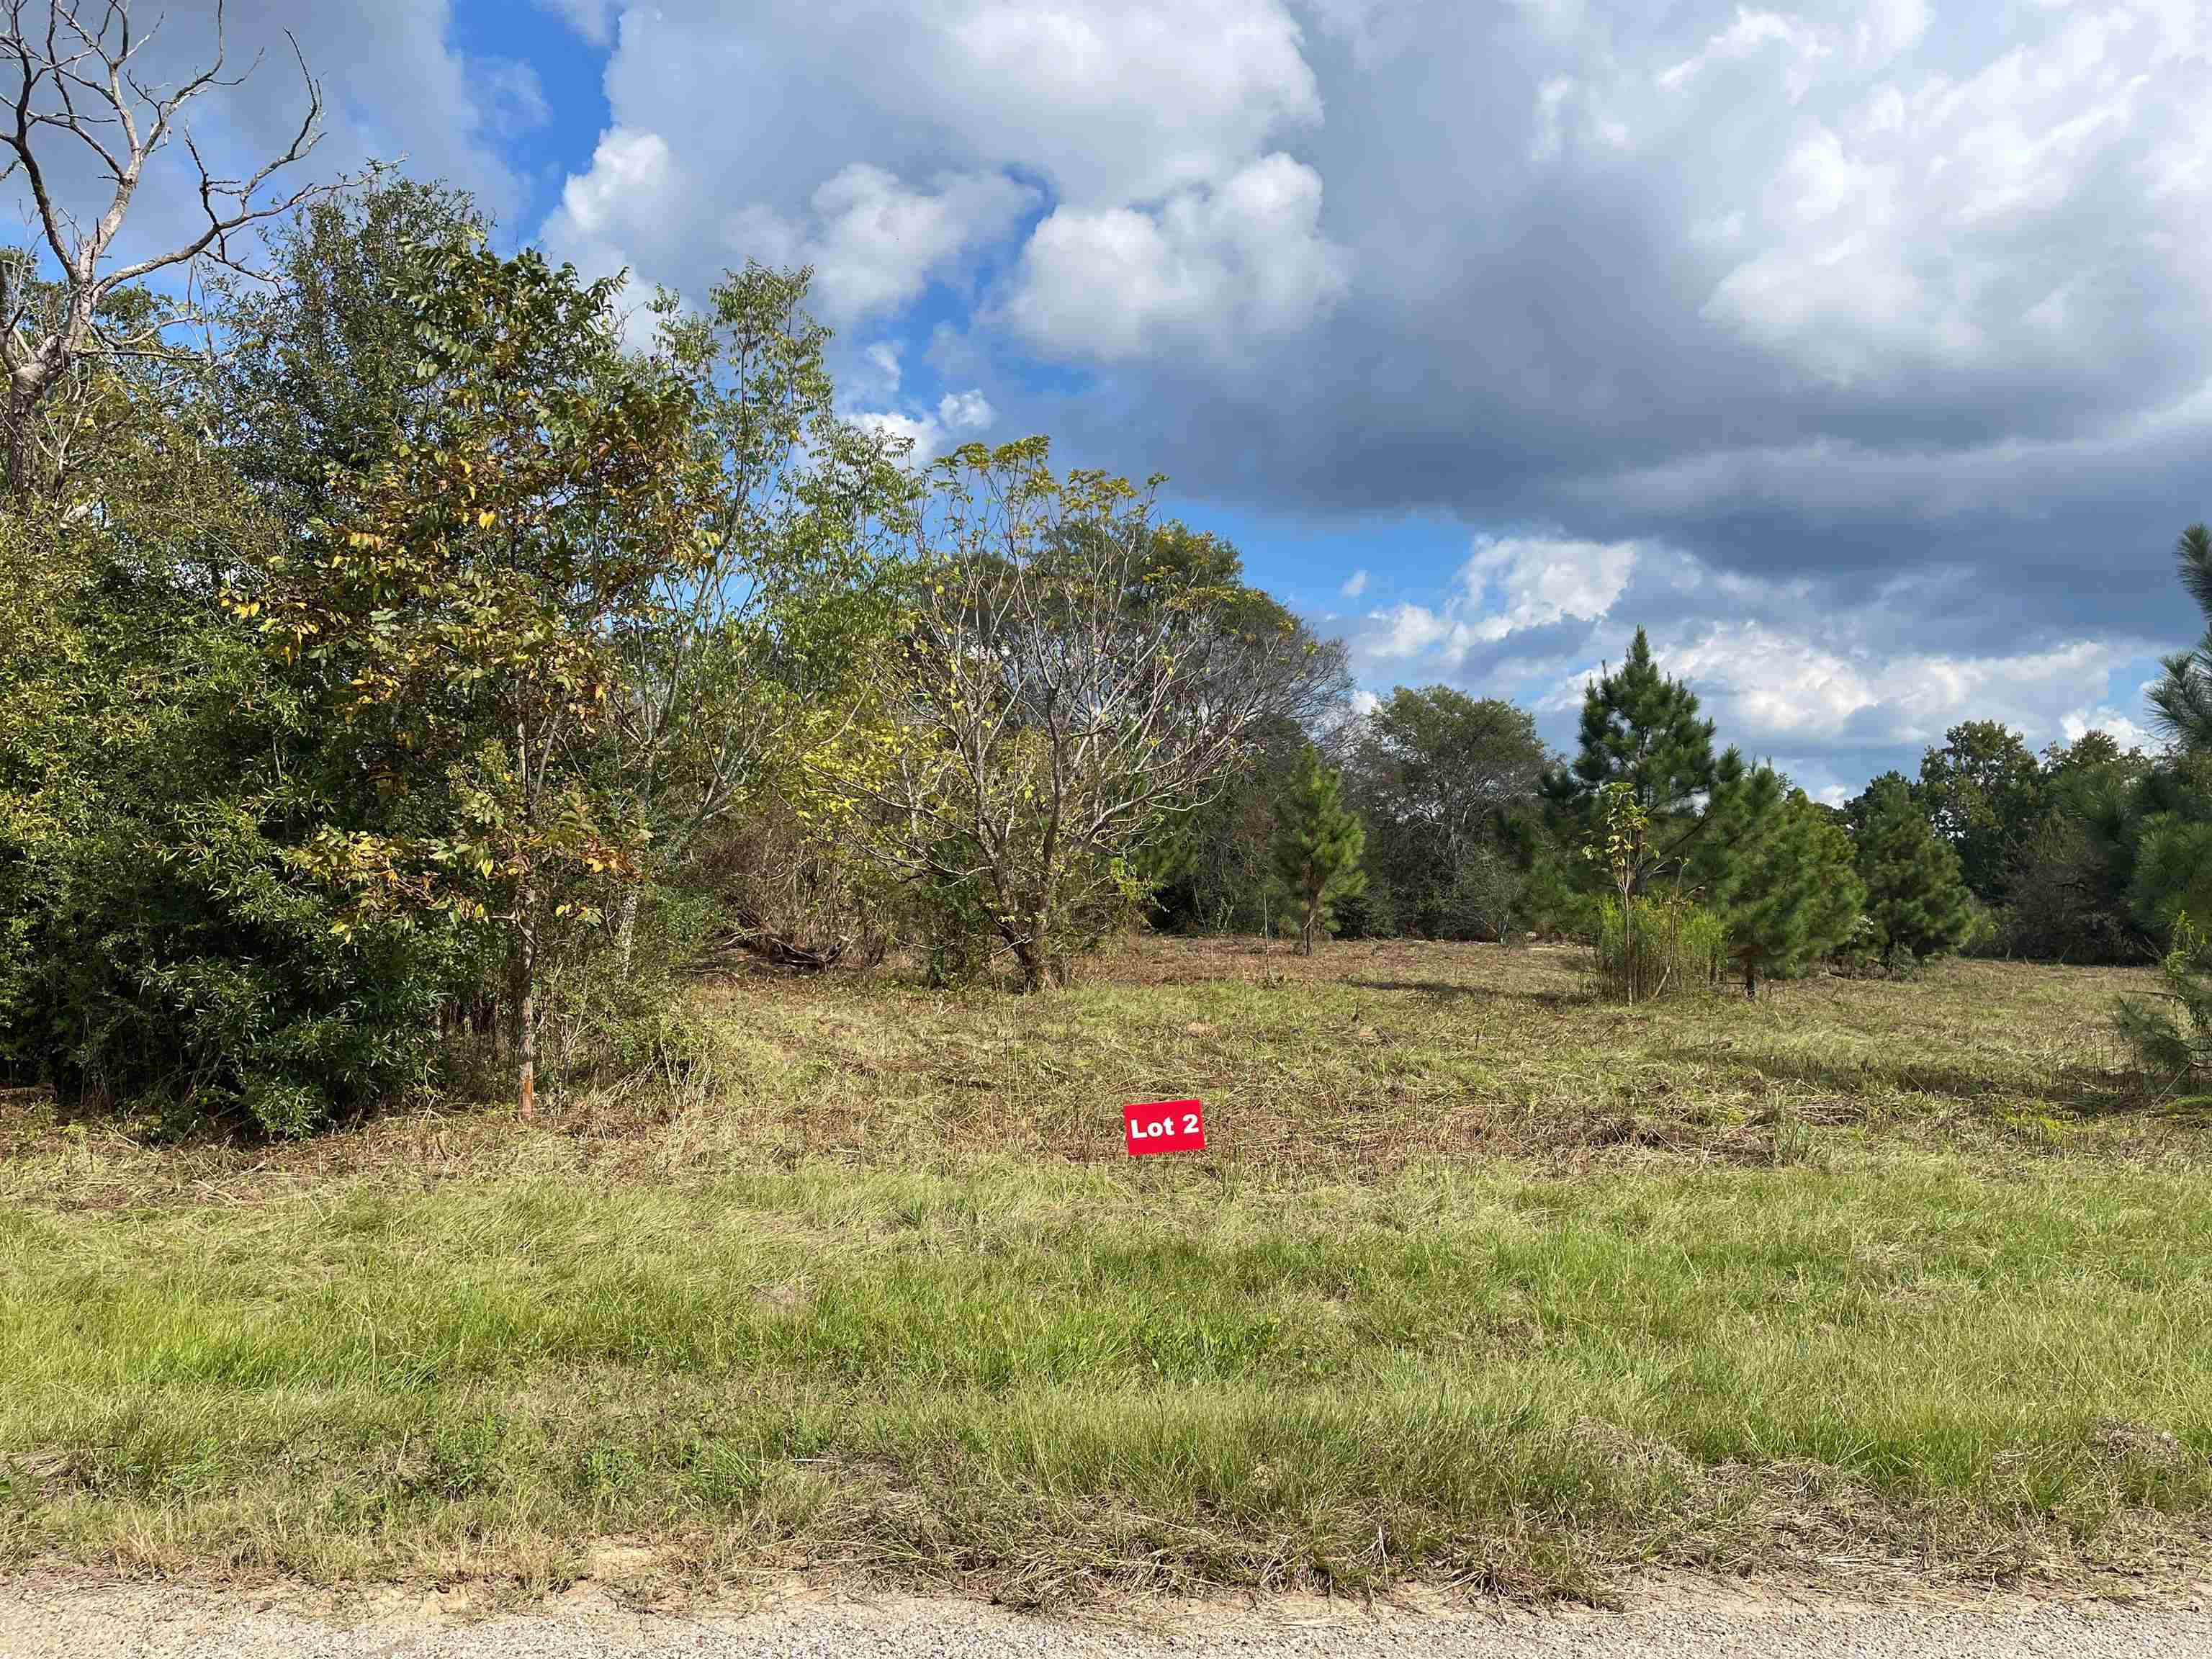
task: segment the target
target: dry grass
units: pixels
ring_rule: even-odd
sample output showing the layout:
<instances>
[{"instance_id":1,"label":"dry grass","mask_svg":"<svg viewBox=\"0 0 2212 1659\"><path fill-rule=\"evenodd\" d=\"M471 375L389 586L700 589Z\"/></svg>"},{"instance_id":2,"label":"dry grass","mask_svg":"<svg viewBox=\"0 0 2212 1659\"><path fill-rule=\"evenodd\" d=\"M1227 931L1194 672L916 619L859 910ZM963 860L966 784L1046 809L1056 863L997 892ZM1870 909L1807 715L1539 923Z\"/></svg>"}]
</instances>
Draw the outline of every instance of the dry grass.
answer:
<instances>
[{"instance_id":1,"label":"dry grass","mask_svg":"<svg viewBox=\"0 0 2212 1659\"><path fill-rule=\"evenodd\" d=\"M1370 1179L1424 1158L1510 1158L1558 1174L1652 1158L1759 1164L1863 1141L2153 1162L2205 1157L2203 1103L2146 1101L2111 1035L2112 1001L2148 983L2143 971L1955 961L1908 981L1821 979L1777 986L1755 1006L1729 997L1625 1008L1591 994L1585 950L1408 942L1337 942L1310 959L1254 940L1142 939L1092 963L1075 989L1040 998L927 990L898 976L736 975L700 988L704 1039L658 1073L556 1095L550 1124L531 1152L619 1178L654 1178L734 1158L908 1159L989 1148L1083 1163L1121 1161L1120 1101L1197 1095L1206 1101L1216 1164L1255 1173ZM516 1153L514 1125L500 1112L447 1109L392 1115L295 1146L153 1145L109 1121L57 1123L49 1102L20 1091L0 1097L0 1177L25 1198L93 1207L263 1198L276 1190L398 1170L433 1183L506 1167Z\"/></svg>"},{"instance_id":2,"label":"dry grass","mask_svg":"<svg viewBox=\"0 0 2212 1659\"><path fill-rule=\"evenodd\" d=\"M2123 973L1957 963L1913 982L1814 981L1753 1006L1727 1000L1624 1011L1589 998L1577 952L1341 943L1308 963L1244 941L1131 945L1067 992L1036 999L932 993L898 980L740 978L702 989L696 1031L647 1079L571 1095L528 1132L500 1110L393 1117L297 1147L155 1146L16 1097L0 1115L0 1553L49 1551L132 1566L560 1582L605 1537L629 1538L679 1575L842 1565L1048 1598L1102 1583L1367 1585L1403 1573L1520 1590L1589 1593L1634 1561L1985 1578L2081 1570L2199 1547L2212 1514L2212 1208L2197 1120L2133 1096L2106 1032ZM1133 1164L1121 1154L1121 1102L1196 1094L1208 1103L1210 1152Z\"/></svg>"}]
</instances>

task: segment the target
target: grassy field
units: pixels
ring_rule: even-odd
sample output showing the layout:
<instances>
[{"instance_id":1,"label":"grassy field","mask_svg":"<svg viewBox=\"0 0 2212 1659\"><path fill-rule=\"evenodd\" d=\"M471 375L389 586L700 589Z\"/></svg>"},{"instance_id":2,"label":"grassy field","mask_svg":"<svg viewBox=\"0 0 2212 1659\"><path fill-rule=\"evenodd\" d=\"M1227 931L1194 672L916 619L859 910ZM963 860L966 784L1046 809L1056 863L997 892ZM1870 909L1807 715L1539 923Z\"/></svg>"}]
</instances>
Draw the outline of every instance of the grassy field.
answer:
<instances>
[{"instance_id":1,"label":"grassy field","mask_svg":"<svg viewBox=\"0 0 2212 1659\"><path fill-rule=\"evenodd\" d=\"M52 1553L130 1568L560 1583L613 1545L664 1579L823 1566L917 1576L1039 1601L1107 1583L1375 1584L1407 1573L1516 1590L1590 1594L1634 1563L1980 1578L2150 1569L2200 1556L2212 1525L2212 1139L2195 1105L2143 1099L2120 1069L2106 1027L2130 973L1961 962L1909 984L1820 980L1736 1000L1626 1010L1592 1000L1575 951L1339 944L1310 964L1243 941L1133 945L1070 990L1036 999L932 993L894 980L739 978L704 988L658 1074L557 1104L531 1130L502 1112L392 1118L296 1147L152 1146L19 1097L0 1113L0 1558ZM1120 1150L1122 1101L1196 1094L1208 1104L1209 1152L1133 1164Z\"/></svg>"}]
</instances>

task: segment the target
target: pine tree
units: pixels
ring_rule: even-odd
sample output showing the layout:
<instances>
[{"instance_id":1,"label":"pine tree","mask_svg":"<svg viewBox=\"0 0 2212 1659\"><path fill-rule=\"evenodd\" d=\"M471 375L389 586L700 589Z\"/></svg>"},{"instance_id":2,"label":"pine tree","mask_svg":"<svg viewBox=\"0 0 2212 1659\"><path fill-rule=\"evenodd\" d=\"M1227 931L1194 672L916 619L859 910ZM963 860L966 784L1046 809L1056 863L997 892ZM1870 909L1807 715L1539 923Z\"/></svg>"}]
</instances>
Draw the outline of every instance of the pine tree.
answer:
<instances>
[{"instance_id":1,"label":"pine tree","mask_svg":"<svg viewBox=\"0 0 2212 1659\"><path fill-rule=\"evenodd\" d=\"M2162 659L2164 678L2147 690L2146 698L2156 726L2184 752L2203 752L2212 749L2212 529L2201 523L2188 527L2178 540L2175 554L2182 583L2206 619L2207 631L2198 644L2190 651Z\"/></svg>"},{"instance_id":2,"label":"pine tree","mask_svg":"<svg viewBox=\"0 0 2212 1659\"><path fill-rule=\"evenodd\" d=\"M1868 913L1886 966L1900 949L1915 957L1945 954L1960 946L1972 931L1972 917L1956 853L1935 833L1926 817L1902 789L1870 790L1857 861L1868 892Z\"/></svg>"},{"instance_id":3,"label":"pine tree","mask_svg":"<svg viewBox=\"0 0 2212 1659\"><path fill-rule=\"evenodd\" d=\"M1365 836L1360 818L1340 804L1340 775L1323 766L1318 752L1310 744L1297 778L1282 809L1275 847L1277 867L1304 909L1297 948L1301 955L1311 955L1321 931L1334 931L1333 903L1358 896L1366 886L1366 874L1360 866Z\"/></svg>"},{"instance_id":4,"label":"pine tree","mask_svg":"<svg viewBox=\"0 0 2212 1659\"><path fill-rule=\"evenodd\" d=\"M1699 717L1698 699L1685 684L1662 675L1655 662L1646 633L1639 627L1624 663L1587 686L1581 717L1578 754L1570 767L1547 775L1543 786L1564 840L1583 844L1599 833L1602 799L1612 786L1627 787L1645 822L1624 854L1632 890L1640 894L1656 879L1680 871L1702 835L1705 823L1698 799L1743 776L1742 761L1733 749L1717 759L1713 751L1714 724Z\"/></svg>"},{"instance_id":5,"label":"pine tree","mask_svg":"<svg viewBox=\"0 0 2212 1659\"><path fill-rule=\"evenodd\" d=\"M1694 860L1708 904L1726 928L1729 957L1741 967L1746 997L1755 998L1760 977L1790 976L1847 938L1859 915L1864 892L1852 867L1850 842L1808 799L1763 765L1718 787L1707 811L1708 830Z\"/></svg>"},{"instance_id":6,"label":"pine tree","mask_svg":"<svg viewBox=\"0 0 2212 1659\"><path fill-rule=\"evenodd\" d=\"M2170 742L2167 754L2132 781L2111 775L2081 789L2087 828L2107 861L2107 898L2123 898L2130 918L2144 934L2168 944L2160 968L2164 991L2155 999L2124 999L2118 1011L2118 1027L2142 1066L2166 1085L2201 1080L2212 1070L2212 950L2197 927L2212 910L2212 529L2201 523L2185 530L2174 550L2181 582L2206 621L2206 633L2191 650L2163 659L2164 677L2145 693L2155 726Z\"/></svg>"}]
</instances>

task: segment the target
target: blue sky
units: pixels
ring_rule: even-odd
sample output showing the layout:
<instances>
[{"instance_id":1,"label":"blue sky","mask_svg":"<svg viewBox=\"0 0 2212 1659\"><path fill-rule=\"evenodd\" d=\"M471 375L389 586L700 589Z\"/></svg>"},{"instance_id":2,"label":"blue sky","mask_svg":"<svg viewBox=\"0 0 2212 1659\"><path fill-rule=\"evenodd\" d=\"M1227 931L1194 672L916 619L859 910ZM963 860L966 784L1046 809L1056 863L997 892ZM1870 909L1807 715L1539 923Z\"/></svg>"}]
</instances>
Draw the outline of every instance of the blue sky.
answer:
<instances>
[{"instance_id":1,"label":"blue sky","mask_svg":"<svg viewBox=\"0 0 2212 1659\"><path fill-rule=\"evenodd\" d=\"M1528 702L1564 742L1580 683L1642 623L1734 739L1832 796L1917 755L1958 719L2002 718L2039 745L2095 725L2139 736L2142 684L2197 627L2171 574L2173 537L2212 508L2212 271L2200 234L2212 201L2212 19L2198 0L1816 0L1771 6L1716 0L233 0L233 35L250 46L294 26L332 106L320 167L395 155L476 191L507 228L595 273L622 268L692 295L744 258L812 264L849 413L909 435L921 455L962 440L1050 432L1064 460L1170 475L1170 508L1238 542L1252 575L1348 641L1369 689L1442 681ZM297 107L278 62L232 94L213 141L246 150ZM181 52L212 8L173 0L165 51Z\"/></svg>"}]
</instances>

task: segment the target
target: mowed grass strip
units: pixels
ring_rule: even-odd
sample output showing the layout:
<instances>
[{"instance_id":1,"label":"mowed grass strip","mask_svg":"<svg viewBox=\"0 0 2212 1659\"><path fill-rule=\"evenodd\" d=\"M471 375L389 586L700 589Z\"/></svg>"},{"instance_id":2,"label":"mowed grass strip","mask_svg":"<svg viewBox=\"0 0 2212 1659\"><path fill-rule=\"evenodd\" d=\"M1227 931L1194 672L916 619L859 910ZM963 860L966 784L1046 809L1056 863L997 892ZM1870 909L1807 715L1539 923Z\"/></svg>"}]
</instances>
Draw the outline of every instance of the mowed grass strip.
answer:
<instances>
[{"instance_id":1,"label":"mowed grass strip","mask_svg":"<svg viewBox=\"0 0 2212 1659\"><path fill-rule=\"evenodd\" d=\"M327 1578L486 1573L538 1584L576 1572L595 1540L630 1538L702 1574L824 1564L914 1573L1043 1598L1088 1582L1371 1584L1408 1571L1522 1589L1585 1591L1622 1563L1905 1562L1938 1574L1998 1575L2202 1539L2212 1492L2212 1194L2193 1168L1883 1146L1840 1135L1814 1159L1766 1167L1662 1159L1558 1179L1530 1166L1416 1161L1357 1182L1209 1159L1127 1167L959 1150L905 1162L805 1158L613 1182L581 1165L423 1184L404 1170L358 1174L262 1199L105 1210L21 1202L0 1217L0 1548L164 1568L217 1562Z\"/></svg>"}]
</instances>

